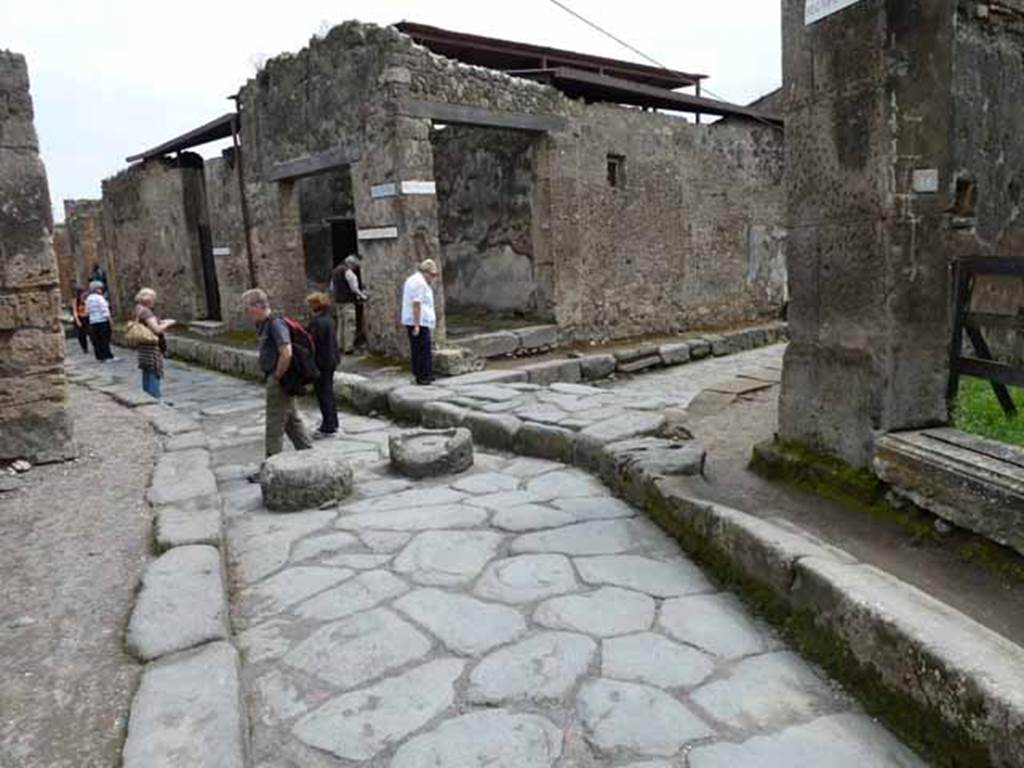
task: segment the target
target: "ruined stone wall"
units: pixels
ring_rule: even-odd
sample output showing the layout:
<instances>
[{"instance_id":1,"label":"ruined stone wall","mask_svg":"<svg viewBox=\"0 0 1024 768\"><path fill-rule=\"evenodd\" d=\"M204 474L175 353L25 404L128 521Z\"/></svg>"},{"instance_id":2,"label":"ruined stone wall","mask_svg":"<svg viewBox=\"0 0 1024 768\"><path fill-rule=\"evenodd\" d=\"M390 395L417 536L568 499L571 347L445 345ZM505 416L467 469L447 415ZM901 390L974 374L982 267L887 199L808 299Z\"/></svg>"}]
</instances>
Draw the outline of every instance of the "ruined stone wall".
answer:
<instances>
[{"instance_id":1,"label":"ruined stone wall","mask_svg":"<svg viewBox=\"0 0 1024 768\"><path fill-rule=\"evenodd\" d=\"M234 150L225 150L221 157L208 159L204 163L204 174L214 260L216 267L222 312L222 320L232 329L246 327L248 322L240 308L240 296L249 286L249 271L240 193L235 164L236 160Z\"/></svg>"},{"instance_id":2,"label":"ruined stone wall","mask_svg":"<svg viewBox=\"0 0 1024 768\"><path fill-rule=\"evenodd\" d=\"M102 201L89 199L64 200L65 221L74 268L75 281L84 287L94 263L100 263L104 269L108 269L102 234Z\"/></svg>"},{"instance_id":3,"label":"ruined stone wall","mask_svg":"<svg viewBox=\"0 0 1024 768\"><path fill-rule=\"evenodd\" d=\"M536 314L538 301L533 266L533 201L534 187L533 148L538 139L535 135L519 131L459 126L450 126L431 132L439 218L439 236L444 260L444 287L448 311L485 310L530 315Z\"/></svg>"},{"instance_id":4,"label":"ruined stone wall","mask_svg":"<svg viewBox=\"0 0 1024 768\"><path fill-rule=\"evenodd\" d=\"M207 318L206 297L199 232L201 211L205 210L205 202L196 199L202 188L202 160L185 154L180 161L154 160L134 165L103 182L103 229L108 262L108 276L115 307L122 318L132 311L134 295L143 287L151 287L158 292L159 314L185 322Z\"/></svg>"},{"instance_id":5,"label":"ruined stone wall","mask_svg":"<svg viewBox=\"0 0 1024 768\"><path fill-rule=\"evenodd\" d=\"M23 56L0 50L0 461L22 458L35 462L57 461L73 456L72 425L66 410L67 386L64 371L63 333L58 317L59 297L57 265L52 245L52 215L46 173L40 158L26 63Z\"/></svg>"},{"instance_id":6,"label":"ruined stone wall","mask_svg":"<svg viewBox=\"0 0 1024 768\"><path fill-rule=\"evenodd\" d=\"M62 308L67 307L72 301L74 294L74 287L78 285L68 231L65 225L57 224L53 230L53 246L57 262L58 276L58 285L60 292Z\"/></svg>"},{"instance_id":7,"label":"ruined stone wall","mask_svg":"<svg viewBox=\"0 0 1024 768\"><path fill-rule=\"evenodd\" d=\"M564 336L576 340L603 340L692 329L722 327L779 315L785 296L785 269L783 217L783 135L780 129L749 121L720 126L697 126L677 118L610 106L595 105L582 109L572 119L573 131L554 136L542 173L554 273L556 318ZM617 187L610 182L608 167L610 155L619 164Z\"/></svg>"}]
</instances>

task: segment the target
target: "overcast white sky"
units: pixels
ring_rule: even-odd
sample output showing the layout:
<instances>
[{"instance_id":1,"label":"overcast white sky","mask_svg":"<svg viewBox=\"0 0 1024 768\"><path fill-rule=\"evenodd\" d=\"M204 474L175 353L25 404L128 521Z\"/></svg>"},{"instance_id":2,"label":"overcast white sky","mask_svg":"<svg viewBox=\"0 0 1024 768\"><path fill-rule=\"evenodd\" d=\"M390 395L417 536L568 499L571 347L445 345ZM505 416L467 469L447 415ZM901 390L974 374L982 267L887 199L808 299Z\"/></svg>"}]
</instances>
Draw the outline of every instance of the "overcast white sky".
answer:
<instances>
[{"instance_id":1,"label":"overcast white sky","mask_svg":"<svg viewBox=\"0 0 1024 768\"><path fill-rule=\"evenodd\" d=\"M100 196L100 181L126 165L124 158L197 126L231 109L226 97L236 92L262 59L302 48L313 34L352 18L386 24L405 19L457 30L635 60L636 56L544 0L489 2L462 0L253 0L244 3L233 0L0 0L0 46L27 55L41 144L57 220L62 219L62 199ZM567 4L667 66L711 75L706 87L730 101L746 103L781 84L779 1L767 0L563 0Z\"/></svg>"}]
</instances>

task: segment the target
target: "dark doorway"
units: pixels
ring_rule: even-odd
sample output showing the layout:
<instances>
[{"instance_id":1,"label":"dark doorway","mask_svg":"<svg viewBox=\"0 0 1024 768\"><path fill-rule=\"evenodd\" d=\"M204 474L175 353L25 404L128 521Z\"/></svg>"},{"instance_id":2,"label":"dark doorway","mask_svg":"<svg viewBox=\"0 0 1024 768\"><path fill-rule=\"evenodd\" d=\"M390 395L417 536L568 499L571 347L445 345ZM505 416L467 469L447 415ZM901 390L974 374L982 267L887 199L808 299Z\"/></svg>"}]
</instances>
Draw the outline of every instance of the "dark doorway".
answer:
<instances>
[{"instance_id":1,"label":"dark doorway","mask_svg":"<svg viewBox=\"0 0 1024 768\"><path fill-rule=\"evenodd\" d=\"M355 220L350 218L332 218L329 222L333 266L338 266L348 255L358 255L358 244L356 224Z\"/></svg>"}]
</instances>

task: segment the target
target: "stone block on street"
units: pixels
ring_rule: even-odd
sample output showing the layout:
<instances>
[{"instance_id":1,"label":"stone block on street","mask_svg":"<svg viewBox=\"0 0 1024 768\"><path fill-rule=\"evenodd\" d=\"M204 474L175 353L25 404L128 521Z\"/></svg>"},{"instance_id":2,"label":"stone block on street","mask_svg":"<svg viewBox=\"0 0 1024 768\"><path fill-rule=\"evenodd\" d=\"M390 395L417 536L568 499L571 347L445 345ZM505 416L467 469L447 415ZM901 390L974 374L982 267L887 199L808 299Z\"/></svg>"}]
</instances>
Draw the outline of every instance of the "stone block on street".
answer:
<instances>
[{"instance_id":1,"label":"stone block on street","mask_svg":"<svg viewBox=\"0 0 1024 768\"><path fill-rule=\"evenodd\" d=\"M476 442L496 450L512 450L517 436L523 425L522 419L506 414L493 414L478 412L469 412L465 421L465 425L471 432Z\"/></svg>"},{"instance_id":2,"label":"stone block on street","mask_svg":"<svg viewBox=\"0 0 1024 768\"><path fill-rule=\"evenodd\" d=\"M690 361L690 345L685 342L675 343L662 345L659 349L659 354L664 365L669 366L679 365Z\"/></svg>"},{"instance_id":3,"label":"stone block on street","mask_svg":"<svg viewBox=\"0 0 1024 768\"><path fill-rule=\"evenodd\" d=\"M687 340L690 350L690 356L691 360L698 360L710 356L711 352L711 346L710 342L703 338L696 338Z\"/></svg>"},{"instance_id":4,"label":"stone block on street","mask_svg":"<svg viewBox=\"0 0 1024 768\"><path fill-rule=\"evenodd\" d=\"M352 383L352 407L358 412L364 414L375 412L384 413L388 412L388 395L390 391L407 385L405 380L396 379L392 380L366 380Z\"/></svg>"},{"instance_id":5,"label":"stone block on street","mask_svg":"<svg viewBox=\"0 0 1024 768\"><path fill-rule=\"evenodd\" d=\"M163 447L165 452L170 452L197 449L209 449L210 445L210 441L207 435L201 431L191 431L182 433L165 439Z\"/></svg>"},{"instance_id":6,"label":"stone block on street","mask_svg":"<svg viewBox=\"0 0 1024 768\"><path fill-rule=\"evenodd\" d=\"M517 335L510 331L497 331L492 333L488 333L459 339L457 344L484 358L494 358L512 355L520 348L520 341Z\"/></svg>"},{"instance_id":7,"label":"stone block on street","mask_svg":"<svg viewBox=\"0 0 1024 768\"><path fill-rule=\"evenodd\" d=\"M215 642L193 652L175 655L146 666L132 704L123 756L123 768L245 768L242 701L239 679L237 653L228 642Z\"/></svg>"},{"instance_id":8,"label":"stone block on street","mask_svg":"<svg viewBox=\"0 0 1024 768\"><path fill-rule=\"evenodd\" d=\"M448 402L428 402L423 405L421 413L421 422L427 429L449 429L463 426L469 413L468 409Z\"/></svg>"},{"instance_id":9,"label":"stone block on street","mask_svg":"<svg viewBox=\"0 0 1024 768\"><path fill-rule=\"evenodd\" d=\"M391 414L396 419L419 424L422 409L426 403L434 402L450 396L450 392L443 388L431 386L413 386L409 385L393 389L387 395L388 408Z\"/></svg>"},{"instance_id":10,"label":"stone block on street","mask_svg":"<svg viewBox=\"0 0 1024 768\"><path fill-rule=\"evenodd\" d=\"M162 404L147 407L144 412L155 430L162 435L173 436L200 430L200 425L196 420Z\"/></svg>"},{"instance_id":11,"label":"stone block on street","mask_svg":"<svg viewBox=\"0 0 1024 768\"><path fill-rule=\"evenodd\" d=\"M211 640L225 639L228 633L225 595L219 550L209 546L182 546L170 550L151 563L143 576L142 586L130 619L126 642L129 651L140 659L149 660L171 653L188 649Z\"/></svg>"},{"instance_id":12,"label":"stone block on street","mask_svg":"<svg viewBox=\"0 0 1024 768\"><path fill-rule=\"evenodd\" d=\"M582 381L582 375L579 359L547 361L528 365L521 367L527 374L529 384L549 385L558 382L576 383Z\"/></svg>"},{"instance_id":13,"label":"stone block on street","mask_svg":"<svg viewBox=\"0 0 1024 768\"><path fill-rule=\"evenodd\" d=\"M528 456L566 463L572 463L576 434L570 430L555 426L533 422L528 422L523 425L516 436L515 445L516 452Z\"/></svg>"},{"instance_id":14,"label":"stone block on street","mask_svg":"<svg viewBox=\"0 0 1024 768\"><path fill-rule=\"evenodd\" d=\"M319 508L328 503L340 501L352 493L353 485L353 471L349 463L342 458L313 451L298 451L275 455L264 462L259 479L264 504L269 510L285 512Z\"/></svg>"},{"instance_id":15,"label":"stone block on street","mask_svg":"<svg viewBox=\"0 0 1024 768\"><path fill-rule=\"evenodd\" d=\"M659 367L662 365L662 359L655 349L655 354L648 356L624 362L617 362L617 372L633 374L652 368Z\"/></svg>"},{"instance_id":16,"label":"stone block on street","mask_svg":"<svg viewBox=\"0 0 1024 768\"><path fill-rule=\"evenodd\" d=\"M210 453L206 450L195 449L161 454L157 462L153 478L146 497L153 506L171 505L199 498L213 497L217 491L216 479L210 467Z\"/></svg>"},{"instance_id":17,"label":"stone block on street","mask_svg":"<svg viewBox=\"0 0 1024 768\"><path fill-rule=\"evenodd\" d=\"M516 329L515 334L518 339L519 345L523 351L528 352L557 347L559 343L558 325L542 325L525 328Z\"/></svg>"},{"instance_id":18,"label":"stone block on street","mask_svg":"<svg viewBox=\"0 0 1024 768\"><path fill-rule=\"evenodd\" d=\"M154 532L158 548L162 551L188 545L206 545L219 547L221 542L221 510L216 506L199 505L194 508L190 505L161 507L157 511L154 527Z\"/></svg>"},{"instance_id":19,"label":"stone block on street","mask_svg":"<svg viewBox=\"0 0 1024 768\"><path fill-rule=\"evenodd\" d=\"M468 470L473 464L473 441L471 432L465 428L442 430L424 430L393 435L389 439L389 448L392 467L401 474L416 479L459 473Z\"/></svg>"},{"instance_id":20,"label":"stone block on street","mask_svg":"<svg viewBox=\"0 0 1024 768\"><path fill-rule=\"evenodd\" d=\"M616 369L617 362L614 356L610 354L597 354L581 357L578 361L580 365L582 380L591 381L603 379L613 374Z\"/></svg>"}]
</instances>

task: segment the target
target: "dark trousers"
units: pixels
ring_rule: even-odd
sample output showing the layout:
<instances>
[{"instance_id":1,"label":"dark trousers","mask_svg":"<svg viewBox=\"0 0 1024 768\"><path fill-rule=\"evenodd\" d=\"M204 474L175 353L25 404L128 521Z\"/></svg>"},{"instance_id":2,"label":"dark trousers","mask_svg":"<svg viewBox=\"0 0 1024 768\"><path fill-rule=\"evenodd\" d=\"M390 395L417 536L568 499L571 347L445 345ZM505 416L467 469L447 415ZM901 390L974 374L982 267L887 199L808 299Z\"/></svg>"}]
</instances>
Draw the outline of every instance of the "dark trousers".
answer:
<instances>
[{"instance_id":1,"label":"dark trousers","mask_svg":"<svg viewBox=\"0 0 1024 768\"><path fill-rule=\"evenodd\" d=\"M334 387L334 379L335 369L320 370L320 376L314 383L314 389L322 415L322 421L318 431L325 433L333 433L337 432L339 425Z\"/></svg>"},{"instance_id":2,"label":"dark trousers","mask_svg":"<svg viewBox=\"0 0 1024 768\"><path fill-rule=\"evenodd\" d=\"M88 353L88 348L90 333L90 326L88 318L79 318L79 322L76 326L76 330L77 338L83 353Z\"/></svg>"},{"instance_id":3,"label":"dark trousers","mask_svg":"<svg viewBox=\"0 0 1024 768\"><path fill-rule=\"evenodd\" d=\"M113 355L110 347L112 332L110 321L90 324L90 334L92 338L96 359L101 361L111 359Z\"/></svg>"},{"instance_id":4,"label":"dark trousers","mask_svg":"<svg viewBox=\"0 0 1024 768\"><path fill-rule=\"evenodd\" d=\"M421 327L419 334L414 336L412 326L406 326L410 344L412 370L417 383L427 383L433 380L432 354L431 347L431 330L425 327Z\"/></svg>"}]
</instances>

